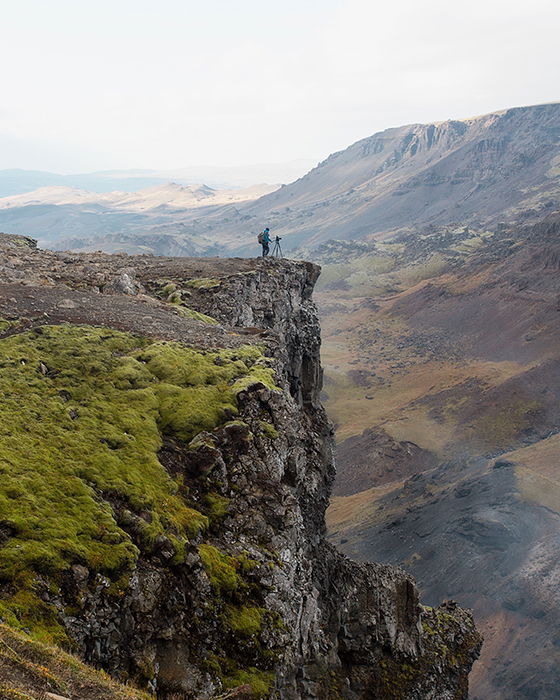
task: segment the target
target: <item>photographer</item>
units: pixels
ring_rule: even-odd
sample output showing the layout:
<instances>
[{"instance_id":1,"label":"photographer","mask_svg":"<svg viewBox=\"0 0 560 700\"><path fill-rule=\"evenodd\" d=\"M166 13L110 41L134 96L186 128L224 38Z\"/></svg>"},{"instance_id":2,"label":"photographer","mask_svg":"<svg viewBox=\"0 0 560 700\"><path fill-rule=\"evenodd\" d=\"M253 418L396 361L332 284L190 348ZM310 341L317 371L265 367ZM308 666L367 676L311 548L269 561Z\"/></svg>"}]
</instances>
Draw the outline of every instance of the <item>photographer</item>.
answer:
<instances>
[{"instance_id":1,"label":"photographer","mask_svg":"<svg viewBox=\"0 0 560 700\"><path fill-rule=\"evenodd\" d=\"M265 257L269 254L269 246L271 239L269 233L269 229L270 228L266 227L263 232L259 234L258 238L258 242L262 245L262 256Z\"/></svg>"}]
</instances>

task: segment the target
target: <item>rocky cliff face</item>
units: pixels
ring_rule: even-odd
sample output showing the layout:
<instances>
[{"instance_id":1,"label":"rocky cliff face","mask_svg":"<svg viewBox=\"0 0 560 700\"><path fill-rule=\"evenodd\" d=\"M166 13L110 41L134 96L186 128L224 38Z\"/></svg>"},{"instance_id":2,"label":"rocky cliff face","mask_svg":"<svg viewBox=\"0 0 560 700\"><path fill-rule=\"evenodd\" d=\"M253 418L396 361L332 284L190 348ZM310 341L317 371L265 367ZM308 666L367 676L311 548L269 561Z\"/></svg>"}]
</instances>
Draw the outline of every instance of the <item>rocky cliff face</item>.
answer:
<instances>
[{"instance_id":1,"label":"rocky cliff face","mask_svg":"<svg viewBox=\"0 0 560 700\"><path fill-rule=\"evenodd\" d=\"M421 607L413 579L399 568L351 562L325 540L324 515L334 474L332 429L320 404L319 328L311 294L319 269L307 263L280 261L165 259L119 256L54 254L33 250L21 238L2 241L4 280L0 292L2 366L21 395L39 397L24 420L37 453L23 441L11 440L10 427L3 422L3 457L11 470L40 470L42 478L38 504L50 515L52 527L39 517L32 533L9 512L12 499L29 497L11 487L1 492L5 512L0 515L1 614L10 622L50 633L117 677L131 677L162 697L207 698L234 686L256 698L388 698L449 700L467 697L467 675L481 644L470 615L449 602L436 609ZM76 533L53 536L54 522L80 490L83 523L75 530L79 507L64 527ZM78 436L85 442L80 467L71 456ZM62 435L68 436L56 459L46 449ZM39 555L32 547L38 533L46 548ZM90 530L87 518L91 508L95 515ZM47 486L51 480L57 487L49 497Z\"/></svg>"}]
</instances>

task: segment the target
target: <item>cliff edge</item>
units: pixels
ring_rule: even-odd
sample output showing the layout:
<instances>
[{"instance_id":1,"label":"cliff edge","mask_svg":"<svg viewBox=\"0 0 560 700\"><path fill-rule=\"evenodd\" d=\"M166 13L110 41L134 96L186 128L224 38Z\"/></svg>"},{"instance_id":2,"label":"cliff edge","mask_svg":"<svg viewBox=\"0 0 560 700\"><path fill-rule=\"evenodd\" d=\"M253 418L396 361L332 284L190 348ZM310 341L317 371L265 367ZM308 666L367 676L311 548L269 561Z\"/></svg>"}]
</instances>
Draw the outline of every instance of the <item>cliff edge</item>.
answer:
<instances>
[{"instance_id":1,"label":"cliff edge","mask_svg":"<svg viewBox=\"0 0 560 700\"><path fill-rule=\"evenodd\" d=\"M162 698L210 698L234 688L248 697L290 699L381 698L456 700L467 697L468 673L482 643L470 615L450 601L435 609L420 606L413 578L396 567L351 562L326 541L324 515L334 474L332 429L319 400L321 382L319 325L311 294L320 269L310 263L279 260L153 258L148 256L55 253L37 250L30 238L0 237L0 381L3 397L0 418L0 617L10 625L66 647L120 679L130 679Z\"/></svg>"}]
</instances>

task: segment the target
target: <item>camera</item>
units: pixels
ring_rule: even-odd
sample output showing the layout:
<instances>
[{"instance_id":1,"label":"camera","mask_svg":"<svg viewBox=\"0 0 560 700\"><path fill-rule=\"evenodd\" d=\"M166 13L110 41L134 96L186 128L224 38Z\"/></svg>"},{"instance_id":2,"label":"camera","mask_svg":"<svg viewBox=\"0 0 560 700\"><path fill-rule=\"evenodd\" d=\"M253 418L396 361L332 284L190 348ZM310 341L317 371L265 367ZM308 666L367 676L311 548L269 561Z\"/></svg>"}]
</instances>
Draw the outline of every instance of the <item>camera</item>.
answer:
<instances>
[{"instance_id":1,"label":"camera","mask_svg":"<svg viewBox=\"0 0 560 700\"><path fill-rule=\"evenodd\" d=\"M282 241L282 238L278 236L276 236L275 239L276 242L280 241L281 239Z\"/></svg>"}]
</instances>

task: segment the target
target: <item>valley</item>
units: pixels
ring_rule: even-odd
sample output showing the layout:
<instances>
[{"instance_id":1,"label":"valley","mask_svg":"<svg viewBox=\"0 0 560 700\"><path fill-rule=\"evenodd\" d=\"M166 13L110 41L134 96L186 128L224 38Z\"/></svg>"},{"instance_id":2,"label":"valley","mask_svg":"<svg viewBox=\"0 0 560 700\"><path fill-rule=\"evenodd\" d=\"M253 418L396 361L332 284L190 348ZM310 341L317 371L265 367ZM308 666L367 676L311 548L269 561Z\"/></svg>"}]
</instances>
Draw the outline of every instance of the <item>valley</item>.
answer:
<instances>
[{"instance_id":1,"label":"valley","mask_svg":"<svg viewBox=\"0 0 560 700\"><path fill-rule=\"evenodd\" d=\"M317 295L324 333L325 403L336 428L338 473L328 519L332 542L357 560L378 560L403 566L415 576L428 603L447 597L472 607L487 641L470 677L473 699L556 698L555 675L560 656L560 620L556 590L560 575L555 555L560 541L560 478L558 468L560 417L557 398L560 387L560 336L558 294L560 216L552 216L535 226L503 226L495 231L464 226L433 228L420 237L402 236L368 249L349 243L327 243L316 251L325 266Z\"/></svg>"}]
</instances>

